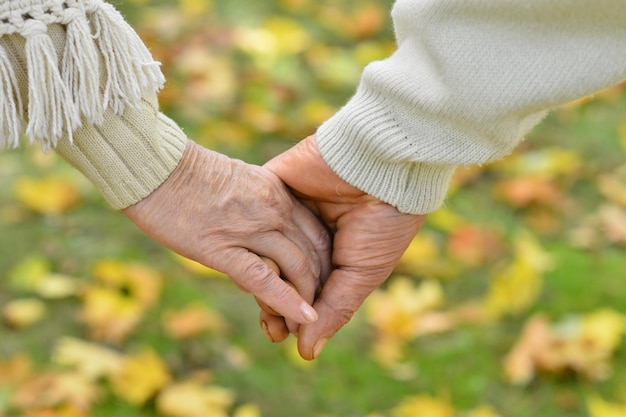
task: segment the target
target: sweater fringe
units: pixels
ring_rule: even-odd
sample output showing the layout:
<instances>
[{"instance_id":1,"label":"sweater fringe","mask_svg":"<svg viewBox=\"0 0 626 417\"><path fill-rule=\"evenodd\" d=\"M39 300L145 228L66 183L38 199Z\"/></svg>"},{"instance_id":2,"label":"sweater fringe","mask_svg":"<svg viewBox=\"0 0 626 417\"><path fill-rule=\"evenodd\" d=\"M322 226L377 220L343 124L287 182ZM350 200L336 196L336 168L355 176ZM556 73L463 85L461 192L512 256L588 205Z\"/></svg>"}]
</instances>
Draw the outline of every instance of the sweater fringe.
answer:
<instances>
[{"instance_id":1,"label":"sweater fringe","mask_svg":"<svg viewBox=\"0 0 626 417\"><path fill-rule=\"evenodd\" d=\"M8 55L4 48L0 44L0 148L6 147L15 148L19 145L19 136L21 132L24 118L22 101L16 75Z\"/></svg>"},{"instance_id":2,"label":"sweater fringe","mask_svg":"<svg viewBox=\"0 0 626 417\"><path fill-rule=\"evenodd\" d=\"M127 106L136 107L144 94L159 91L165 81L160 69L160 63L154 61L150 53L137 34L125 21L120 13L110 5L99 0L87 1L75 1L67 0L55 8L51 7L41 8L30 13L21 13L20 19L0 27L0 36L18 34L25 39L25 52L28 81L28 99L25 132L31 141L39 141L44 149L55 147L61 137L66 136L72 142L72 132L85 122L98 125L103 123L105 109L110 108L117 114L121 114ZM14 63L0 44L0 148L15 147L19 146L19 136L24 126L24 110ZM52 39L47 32L48 25L53 23L64 25L66 32L65 42L59 55Z\"/></svg>"}]
</instances>

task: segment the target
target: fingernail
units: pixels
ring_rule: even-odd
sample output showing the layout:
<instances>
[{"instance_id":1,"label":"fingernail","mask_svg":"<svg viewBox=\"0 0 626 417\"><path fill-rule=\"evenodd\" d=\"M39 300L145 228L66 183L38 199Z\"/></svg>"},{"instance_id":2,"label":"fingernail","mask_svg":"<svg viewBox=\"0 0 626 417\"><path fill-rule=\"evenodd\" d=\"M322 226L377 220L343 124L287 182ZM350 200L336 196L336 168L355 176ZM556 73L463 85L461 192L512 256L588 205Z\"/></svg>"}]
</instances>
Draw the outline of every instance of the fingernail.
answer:
<instances>
[{"instance_id":1,"label":"fingernail","mask_svg":"<svg viewBox=\"0 0 626 417\"><path fill-rule=\"evenodd\" d=\"M316 321L317 321L318 317L317 313L312 307L305 303L303 303L301 307L301 312L308 323L312 323Z\"/></svg>"},{"instance_id":2,"label":"fingernail","mask_svg":"<svg viewBox=\"0 0 626 417\"><path fill-rule=\"evenodd\" d=\"M315 359L320 354L326 343L328 339L324 338L320 339L314 346L313 351L313 358Z\"/></svg>"},{"instance_id":3,"label":"fingernail","mask_svg":"<svg viewBox=\"0 0 626 417\"><path fill-rule=\"evenodd\" d=\"M263 331L268 339L272 342L274 342L274 340L270 332L267 324L266 321L262 320L261 321L261 326Z\"/></svg>"}]
</instances>

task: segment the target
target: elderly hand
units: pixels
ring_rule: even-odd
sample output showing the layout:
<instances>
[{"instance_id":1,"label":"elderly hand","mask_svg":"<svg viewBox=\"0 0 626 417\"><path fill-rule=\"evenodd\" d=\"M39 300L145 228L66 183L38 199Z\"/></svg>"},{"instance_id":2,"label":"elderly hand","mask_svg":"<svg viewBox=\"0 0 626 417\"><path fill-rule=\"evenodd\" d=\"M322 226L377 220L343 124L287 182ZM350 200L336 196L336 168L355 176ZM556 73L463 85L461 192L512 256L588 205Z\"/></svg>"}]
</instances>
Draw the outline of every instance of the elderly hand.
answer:
<instances>
[{"instance_id":1,"label":"elderly hand","mask_svg":"<svg viewBox=\"0 0 626 417\"><path fill-rule=\"evenodd\" d=\"M318 214L334 233L332 259L334 268L313 305L320 318L314 323L300 326L298 337L298 351L304 359L311 360L318 356L326 341L348 322L367 296L386 280L424 221L425 215L402 214L394 207L370 196L350 185L337 176L326 164L319 153L314 136L310 136L291 149L268 162L265 166L278 175L311 210ZM288 331L283 321L263 310L261 320L271 324L269 332L273 341L284 339Z\"/></svg>"},{"instance_id":2,"label":"elderly hand","mask_svg":"<svg viewBox=\"0 0 626 417\"><path fill-rule=\"evenodd\" d=\"M330 240L326 230L312 213L292 196L276 175L263 168L232 159L204 148L190 141L181 162L166 181L147 198L124 210L125 214L147 234L163 245L188 258L225 273L242 289L253 294L264 309L275 311L290 321L290 331L297 331L297 323L312 323L318 318L315 310L310 306L320 285L320 277L327 275L330 268ZM282 280L260 256L266 257L276 262L283 275L293 286Z\"/></svg>"}]
</instances>

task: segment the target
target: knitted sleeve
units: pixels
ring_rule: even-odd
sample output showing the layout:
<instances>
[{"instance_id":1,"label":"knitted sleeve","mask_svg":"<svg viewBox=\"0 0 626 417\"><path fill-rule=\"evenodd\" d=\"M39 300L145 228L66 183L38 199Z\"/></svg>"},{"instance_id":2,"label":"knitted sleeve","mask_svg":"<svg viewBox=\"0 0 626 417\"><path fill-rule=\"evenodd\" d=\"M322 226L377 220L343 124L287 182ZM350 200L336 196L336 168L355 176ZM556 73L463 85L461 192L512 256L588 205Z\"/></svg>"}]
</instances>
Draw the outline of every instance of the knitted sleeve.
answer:
<instances>
[{"instance_id":1,"label":"knitted sleeve","mask_svg":"<svg viewBox=\"0 0 626 417\"><path fill-rule=\"evenodd\" d=\"M351 184L407 213L427 213L438 208L444 201L450 178L458 166L483 163L501 158L510 152L550 109L612 85L626 78L626 9L622 0L530 0L397 0L392 12L398 48L390 58L367 65L355 94L341 110L318 129L317 140L322 157L336 173Z\"/></svg>"},{"instance_id":2,"label":"knitted sleeve","mask_svg":"<svg viewBox=\"0 0 626 417\"><path fill-rule=\"evenodd\" d=\"M40 142L44 149L53 148L92 181L114 208L125 208L145 198L165 180L178 164L187 144L187 138L174 122L159 113L156 95L164 81L159 67L137 35L112 6L100 0L0 0L0 147L17 147L23 131L33 141Z\"/></svg>"}]
</instances>

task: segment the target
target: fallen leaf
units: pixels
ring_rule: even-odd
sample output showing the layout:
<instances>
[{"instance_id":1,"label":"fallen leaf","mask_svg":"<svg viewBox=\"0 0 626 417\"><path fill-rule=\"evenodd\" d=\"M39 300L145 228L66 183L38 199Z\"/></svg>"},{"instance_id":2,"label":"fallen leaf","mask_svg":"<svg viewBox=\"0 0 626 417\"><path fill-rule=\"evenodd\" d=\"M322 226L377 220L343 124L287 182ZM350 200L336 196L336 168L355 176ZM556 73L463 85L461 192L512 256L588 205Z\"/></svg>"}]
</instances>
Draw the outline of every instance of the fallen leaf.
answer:
<instances>
[{"instance_id":1,"label":"fallen leaf","mask_svg":"<svg viewBox=\"0 0 626 417\"><path fill-rule=\"evenodd\" d=\"M14 184L15 195L19 202L30 209L40 214L53 215L61 214L77 204L79 200L79 195L75 185L70 180L56 176L50 175L42 178L31 178L27 177L18 179Z\"/></svg>"},{"instance_id":2,"label":"fallen leaf","mask_svg":"<svg viewBox=\"0 0 626 417\"><path fill-rule=\"evenodd\" d=\"M604 174L599 176L597 182L598 188L602 195L612 202L626 209L626 165L622 165L613 172Z\"/></svg>"},{"instance_id":3,"label":"fallen leaf","mask_svg":"<svg viewBox=\"0 0 626 417\"><path fill-rule=\"evenodd\" d=\"M17 299L7 302L2 309L2 321L8 326L12 328L21 329L36 324L44 318L47 310L46 305L41 300L33 298L26 298L22 299Z\"/></svg>"},{"instance_id":4,"label":"fallen leaf","mask_svg":"<svg viewBox=\"0 0 626 417\"><path fill-rule=\"evenodd\" d=\"M418 275L422 277L430 277L444 278L453 276L455 272L451 263L444 260L441 251L440 246L433 233L427 231L423 231L415 236L403 254L396 267L396 272L404 274Z\"/></svg>"},{"instance_id":5,"label":"fallen leaf","mask_svg":"<svg viewBox=\"0 0 626 417\"><path fill-rule=\"evenodd\" d=\"M121 368L110 379L112 390L118 397L123 399L134 405L141 405L158 393L171 379L170 373L162 359L150 348L146 348L138 354L124 358Z\"/></svg>"},{"instance_id":6,"label":"fallen leaf","mask_svg":"<svg viewBox=\"0 0 626 417\"><path fill-rule=\"evenodd\" d=\"M404 398L398 405L391 410L390 417L413 417L417 416L440 417L452 417L456 416L456 412L453 406L443 399L425 395L418 395L410 397Z\"/></svg>"},{"instance_id":7,"label":"fallen leaf","mask_svg":"<svg viewBox=\"0 0 626 417\"><path fill-rule=\"evenodd\" d=\"M190 306L177 311L167 311L163 319L163 323L167 333L172 337L178 339L186 339L197 335L207 330L219 333L225 332L227 324L224 318L216 311L204 306Z\"/></svg>"},{"instance_id":8,"label":"fallen leaf","mask_svg":"<svg viewBox=\"0 0 626 417\"><path fill-rule=\"evenodd\" d=\"M52 362L59 365L70 368L74 371L91 381L111 377L121 370L123 362L122 354L98 344L93 343L70 337L62 337L55 345L52 355Z\"/></svg>"},{"instance_id":9,"label":"fallen leaf","mask_svg":"<svg viewBox=\"0 0 626 417\"><path fill-rule=\"evenodd\" d=\"M543 285L543 274L553 268L553 262L551 258L539 245L535 238L528 232L520 232L514 239L513 259L494 268L491 273L489 289L485 297L486 310L495 318L508 314L517 314L525 310L533 304L540 295Z\"/></svg>"},{"instance_id":10,"label":"fallen leaf","mask_svg":"<svg viewBox=\"0 0 626 417\"><path fill-rule=\"evenodd\" d=\"M536 204L552 207L556 207L565 200L563 194L553 180L537 176L526 176L524 177L519 177L503 180L497 183L495 189L496 197L514 207L521 208Z\"/></svg>"},{"instance_id":11,"label":"fallen leaf","mask_svg":"<svg viewBox=\"0 0 626 417\"><path fill-rule=\"evenodd\" d=\"M158 411L163 415L167 417L228 417L228 411L234 401L234 395L232 391L218 386L205 386L193 381L181 382L167 386L159 395L156 402Z\"/></svg>"},{"instance_id":12,"label":"fallen leaf","mask_svg":"<svg viewBox=\"0 0 626 417\"><path fill-rule=\"evenodd\" d=\"M546 317L542 315L537 315L528 320L524 327L521 335L515 345L507 355L504 360L504 371L506 378L510 383L518 385L526 384L532 380L536 373L536 354L541 351L547 349L550 343L551 333L550 324Z\"/></svg>"},{"instance_id":13,"label":"fallen leaf","mask_svg":"<svg viewBox=\"0 0 626 417\"><path fill-rule=\"evenodd\" d=\"M59 373L45 373L37 375L17 388L13 400L16 407L23 410L37 410L52 407L67 406L71 406L81 410L86 410L91 408L91 407L99 397L100 393L97 385L77 374L69 372L63 372Z\"/></svg>"},{"instance_id":14,"label":"fallen leaf","mask_svg":"<svg viewBox=\"0 0 626 417\"><path fill-rule=\"evenodd\" d=\"M609 242L622 244L626 244L626 210L619 206L611 204L604 204L598 209L597 216L600 230L602 231L604 236Z\"/></svg>"},{"instance_id":15,"label":"fallen leaf","mask_svg":"<svg viewBox=\"0 0 626 417\"><path fill-rule=\"evenodd\" d=\"M233 417L261 417L261 413L260 409L257 405L253 404L243 404L235 409L233 413Z\"/></svg>"},{"instance_id":16,"label":"fallen leaf","mask_svg":"<svg viewBox=\"0 0 626 417\"><path fill-rule=\"evenodd\" d=\"M590 417L622 417L626 416L626 403L621 403L609 402L597 395L589 395L586 399L587 406Z\"/></svg>"},{"instance_id":17,"label":"fallen leaf","mask_svg":"<svg viewBox=\"0 0 626 417\"><path fill-rule=\"evenodd\" d=\"M447 247L447 252L452 258L460 261L469 266L476 267L498 258L504 254L505 249L503 240L495 230L480 226L467 225L454 230L448 238Z\"/></svg>"}]
</instances>

